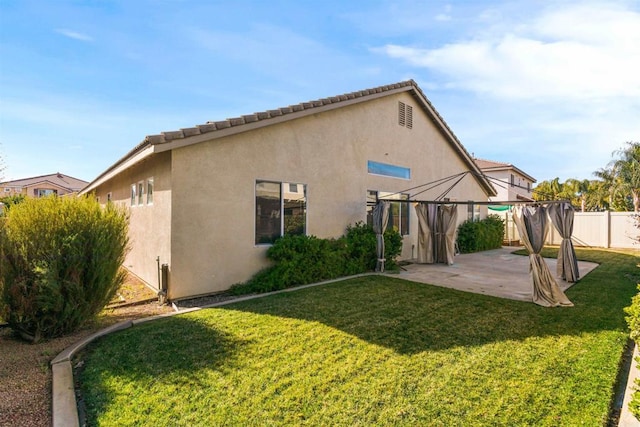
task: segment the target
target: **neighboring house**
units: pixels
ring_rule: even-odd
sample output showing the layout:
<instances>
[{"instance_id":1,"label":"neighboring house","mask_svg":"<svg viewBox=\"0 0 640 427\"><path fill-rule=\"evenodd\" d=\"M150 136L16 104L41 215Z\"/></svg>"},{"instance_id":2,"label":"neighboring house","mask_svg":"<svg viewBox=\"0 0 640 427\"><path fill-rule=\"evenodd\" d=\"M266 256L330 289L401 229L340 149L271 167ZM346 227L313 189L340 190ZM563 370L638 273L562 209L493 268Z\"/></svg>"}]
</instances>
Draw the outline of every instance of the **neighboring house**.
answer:
<instances>
[{"instance_id":1,"label":"neighboring house","mask_svg":"<svg viewBox=\"0 0 640 427\"><path fill-rule=\"evenodd\" d=\"M27 197L42 197L55 194L61 196L78 192L88 184L88 182L62 174L58 173L3 182L0 183L0 197L19 195L24 195Z\"/></svg>"},{"instance_id":2,"label":"neighboring house","mask_svg":"<svg viewBox=\"0 0 640 427\"><path fill-rule=\"evenodd\" d=\"M264 254L274 239L286 233L301 233L327 238L342 236L348 225L367 220L367 200L391 194L398 199L411 197L411 188L465 171L472 172L448 193L449 200L468 201L485 201L496 193L459 141L413 80L318 100L146 137L142 142L83 189L81 193L93 193L102 200L130 207L130 251L124 264L129 270L154 287L160 287L159 265L168 264L168 299L176 299L226 290L233 284L245 281L270 263ZM403 234L402 258L411 258L417 242L418 221L411 203L395 202L395 216L388 221ZM434 199L443 189L437 188L419 195L420 200ZM467 205L460 205L459 223L465 220Z\"/></svg>"},{"instance_id":3,"label":"neighboring house","mask_svg":"<svg viewBox=\"0 0 640 427\"><path fill-rule=\"evenodd\" d=\"M493 202L519 201L526 202L533 201L533 185L536 181L535 179L518 168L511 164L498 162L475 158L475 162L485 175L490 180L498 194L489 198ZM504 242L507 245L520 245L520 237L513 219L512 209L508 206L493 205L488 207L490 214L497 215L503 219L505 225Z\"/></svg>"},{"instance_id":4,"label":"neighboring house","mask_svg":"<svg viewBox=\"0 0 640 427\"><path fill-rule=\"evenodd\" d=\"M475 158L476 164L492 183L498 195L490 197L490 201L533 201L532 191L533 185L537 180L511 164L498 162Z\"/></svg>"}]
</instances>

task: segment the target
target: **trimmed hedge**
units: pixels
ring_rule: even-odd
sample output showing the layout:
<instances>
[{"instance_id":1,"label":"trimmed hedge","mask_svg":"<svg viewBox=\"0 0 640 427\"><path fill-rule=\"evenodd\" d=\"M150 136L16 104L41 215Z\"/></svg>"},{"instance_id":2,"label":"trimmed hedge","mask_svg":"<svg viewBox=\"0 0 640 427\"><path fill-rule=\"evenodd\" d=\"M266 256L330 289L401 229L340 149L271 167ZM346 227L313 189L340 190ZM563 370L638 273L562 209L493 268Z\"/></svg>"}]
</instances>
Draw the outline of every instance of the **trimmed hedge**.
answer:
<instances>
[{"instance_id":1,"label":"trimmed hedge","mask_svg":"<svg viewBox=\"0 0 640 427\"><path fill-rule=\"evenodd\" d=\"M74 331L96 316L113 297L125 278L125 272L121 269L128 243L128 219L125 211L109 203L104 209L92 198L52 197L37 199L29 198L11 208L0 222L0 316L25 339L36 342L43 338L55 337Z\"/></svg>"},{"instance_id":2,"label":"trimmed hedge","mask_svg":"<svg viewBox=\"0 0 640 427\"><path fill-rule=\"evenodd\" d=\"M457 242L460 253L470 253L499 248L502 246L504 235L504 222L498 215L489 215L487 218L477 221L468 220L461 224L458 229Z\"/></svg>"},{"instance_id":3,"label":"trimmed hedge","mask_svg":"<svg viewBox=\"0 0 640 427\"><path fill-rule=\"evenodd\" d=\"M275 242L267 251L267 256L275 264L260 271L247 282L233 285L229 292L236 295L252 293L262 293L315 282L372 271L376 264L376 238L372 227L361 222L348 227L345 235L337 239L321 239L314 236L296 235L286 235ZM392 270L396 268L395 258L400 254L403 239L397 231L386 231L385 236L385 248L386 268Z\"/></svg>"},{"instance_id":4,"label":"trimmed hedge","mask_svg":"<svg viewBox=\"0 0 640 427\"><path fill-rule=\"evenodd\" d=\"M632 302L630 306L625 308L626 320L630 330L630 337L635 341L636 345L640 345L640 292L632 298ZM631 400L629 403L629 408L631 412L636 418L640 419L640 379L635 379L636 390L632 395ZM640 360L636 360L631 363L638 363ZM638 285L638 290L640 290L640 285Z\"/></svg>"}]
</instances>

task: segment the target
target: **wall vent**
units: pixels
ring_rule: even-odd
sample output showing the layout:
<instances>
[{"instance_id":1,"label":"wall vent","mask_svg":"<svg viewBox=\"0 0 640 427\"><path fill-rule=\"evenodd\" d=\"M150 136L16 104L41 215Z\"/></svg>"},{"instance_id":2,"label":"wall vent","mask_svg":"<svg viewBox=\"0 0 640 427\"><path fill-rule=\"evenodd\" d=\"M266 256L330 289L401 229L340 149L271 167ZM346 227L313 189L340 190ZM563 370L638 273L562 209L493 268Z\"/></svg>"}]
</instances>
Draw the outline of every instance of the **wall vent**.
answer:
<instances>
[{"instance_id":1,"label":"wall vent","mask_svg":"<svg viewBox=\"0 0 640 427\"><path fill-rule=\"evenodd\" d=\"M406 104L402 102L399 102L398 115L398 121L399 125L411 129L413 124L412 115L412 106Z\"/></svg>"}]
</instances>

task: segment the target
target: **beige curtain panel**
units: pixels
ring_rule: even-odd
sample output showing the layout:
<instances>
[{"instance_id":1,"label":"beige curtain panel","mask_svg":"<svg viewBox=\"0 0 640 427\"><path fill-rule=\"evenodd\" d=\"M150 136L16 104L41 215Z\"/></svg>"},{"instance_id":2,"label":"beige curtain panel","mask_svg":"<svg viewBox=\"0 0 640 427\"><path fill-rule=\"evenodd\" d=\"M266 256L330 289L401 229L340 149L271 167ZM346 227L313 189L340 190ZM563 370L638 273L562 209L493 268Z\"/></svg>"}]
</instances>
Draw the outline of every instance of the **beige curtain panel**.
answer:
<instances>
[{"instance_id":1,"label":"beige curtain panel","mask_svg":"<svg viewBox=\"0 0 640 427\"><path fill-rule=\"evenodd\" d=\"M418 220L418 255L417 262L429 264L436 263L445 263L449 265L454 264L457 217L457 206L453 205L448 206L431 203L421 202L415 207Z\"/></svg>"},{"instance_id":2,"label":"beige curtain panel","mask_svg":"<svg viewBox=\"0 0 640 427\"><path fill-rule=\"evenodd\" d=\"M377 244L376 249L377 255L376 272L384 272L385 265L385 253L384 232L387 227L389 214L390 204L388 201L379 201L374 208L373 213L373 228L376 235Z\"/></svg>"},{"instance_id":3,"label":"beige curtain panel","mask_svg":"<svg viewBox=\"0 0 640 427\"><path fill-rule=\"evenodd\" d=\"M562 291L555 280L540 253L543 247L548 228L546 208L539 206L517 206L514 210L514 219L523 244L529 253L530 264L530 268L533 284L533 302L539 305L547 307L566 306L574 306Z\"/></svg>"},{"instance_id":4,"label":"beige curtain panel","mask_svg":"<svg viewBox=\"0 0 640 427\"><path fill-rule=\"evenodd\" d=\"M454 263L457 216L457 206L453 205L448 206L440 205L438 212L438 223L437 228L438 244L437 248L438 262L450 265Z\"/></svg>"},{"instance_id":5,"label":"beige curtain panel","mask_svg":"<svg viewBox=\"0 0 640 427\"><path fill-rule=\"evenodd\" d=\"M434 249L435 240L434 235L436 224L437 204L420 203L415 207L418 220L418 237L417 262L420 263L432 264L435 262Z\"/></svg>"},{"instance_id":6,"label":"beige curtain panel","mask_svg":"<svg viewBox=\"0 0 640 427\"><path fill-rule=\"evenodd\" d=\"M575 208L569 203L562 203L560 204L553 204L548 207L548 213L553 224L561 236L562 240L558 254L557 271L557 276L568 282L575 282L580 278L578 264L573 244L571 238L573 230Z\"/></svg>"}]
</instances>

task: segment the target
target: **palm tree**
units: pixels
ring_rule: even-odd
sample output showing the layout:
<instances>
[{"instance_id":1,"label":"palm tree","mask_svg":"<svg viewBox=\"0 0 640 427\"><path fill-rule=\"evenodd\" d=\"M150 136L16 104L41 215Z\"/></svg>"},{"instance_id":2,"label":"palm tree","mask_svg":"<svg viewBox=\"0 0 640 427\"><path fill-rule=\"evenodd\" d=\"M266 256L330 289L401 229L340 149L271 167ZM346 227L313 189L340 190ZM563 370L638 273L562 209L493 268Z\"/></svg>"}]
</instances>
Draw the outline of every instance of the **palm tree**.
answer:
<instances>
[{"instance_id":1,"label":"palm tree","mask_svg":"<svg viewBox=\"0 0 640 427\"><path fill-rule=\"evenodd\" d=\"M573 204L578 205L579 203L582 212L585 212L586 207L587 195L589 191L590 185L590 181L585 179L586 180L581 180L570 178L563 185L563 193L569 197Z\"/></svg>"},{"instance_id":2,"label":"palm tree","mask_svg":"<svg viewBox=\"0 0 640 427\"><path fill-rule=\"evenodd\" d=\"M626 194L631 196L635 213L640 212L640 143L636 142L627 142L627 148L622 148L613 153L620 158L612 162L612 167L616 175L620 181L620 190Z\"/></svg>"},{"instance_id":3,"label":"palm tree","mask_svg":"<svg viewBox=\"0 0 640 427\"><path fill-rule=\"evenodd\" d=\"M559 178L557 177L552 180L548 181L541 181L533 190L533 196L534 200L538 201L551 200L557 200L566 198L563 193L563 185L559 182Z\"/></svg>"},{"instance_id":4,"label":"palm tree","mask_svg":"<svg viewBox=\"0 0 640 427\"><path fill-rule=\"evenodd\" d=\"M640 143L636 142L627 142L627 147L614 151L612 156L618 156L618 158L611 161L606 168L600 169L593 173L603 180L609 191L609 200L610 206L619 210L624 210L628 209L628 201L631 200L633 208L635 212L640 212Z\"/></svg>"}]
</instances>

